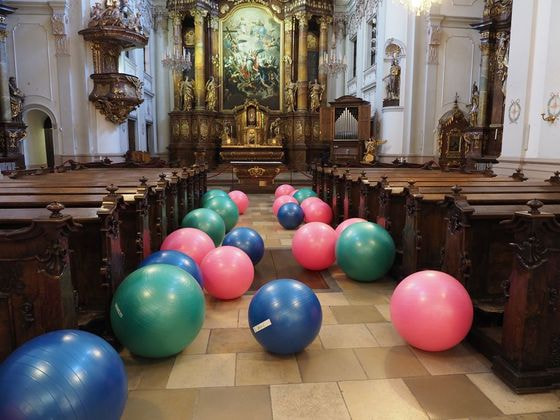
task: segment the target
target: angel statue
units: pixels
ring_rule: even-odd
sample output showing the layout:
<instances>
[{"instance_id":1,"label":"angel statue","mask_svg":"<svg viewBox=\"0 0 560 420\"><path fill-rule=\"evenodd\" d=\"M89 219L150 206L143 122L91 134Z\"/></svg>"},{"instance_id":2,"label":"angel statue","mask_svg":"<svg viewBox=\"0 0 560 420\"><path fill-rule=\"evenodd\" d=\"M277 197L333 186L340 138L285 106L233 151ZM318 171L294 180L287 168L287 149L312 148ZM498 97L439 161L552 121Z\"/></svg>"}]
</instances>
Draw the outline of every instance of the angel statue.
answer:
<instances>
[{"instance_id":1,"label":"angel statue","mask_svg":"<svg viewBox=\"0 0 560 420\"><path fill-rule=\"evenodd\" d=\"M297 83L293 82L288 82L286 86L286 111L289 112L294 112L295 108L296 95L297 89Z\"/></svg>"},{"instance_id":2,"label":"angel statue","mask_svg":"<svg viewBox=\"0 0 560 420\"><path fill-rule=\"evenodd\" d=\"M387 140L377 140L372 137L368 140L364 141L365 148L364 155L362 161L363 163L372 164L376 162L377 156L377 150L380 145L387 143Z\"/></svg>"},{"instance_id":3,"label":"angel statue","mask_svg":"<svg viewBox=\"0 0 560 420\"><path fill-rule=\"evenodd\" d=\"M191 111L193 103L194 97L194 91L193 80L189 80L188 74L183 82L181 82L181 96L182 102L181 111Z\"/></svg>"},{"instance_id":4,"label":"angel statue","mask_svg":"<svg viewBox=\"0 0 560 420\"><path fill-rule=\"evenodd\" d=\"M320 108L323 92L323 86L317 82L317 80L315 80L315 81L311 86L310 96L311 102L311 106L310 104L311 111L316 111Z\"/></svg>"},{"instance_id":5,"label":"angel statue","mask_svg":"<svg viewBox=\"0 0 560 420\"><path fill-rule=\"evenodd\" d=\"M215 111L216 110L217 100L217 90L219 86L219 85L216 84L214 77L210 77L206 84L206 96L207 110L211 111Z\"/></svg>"}]
</instances>

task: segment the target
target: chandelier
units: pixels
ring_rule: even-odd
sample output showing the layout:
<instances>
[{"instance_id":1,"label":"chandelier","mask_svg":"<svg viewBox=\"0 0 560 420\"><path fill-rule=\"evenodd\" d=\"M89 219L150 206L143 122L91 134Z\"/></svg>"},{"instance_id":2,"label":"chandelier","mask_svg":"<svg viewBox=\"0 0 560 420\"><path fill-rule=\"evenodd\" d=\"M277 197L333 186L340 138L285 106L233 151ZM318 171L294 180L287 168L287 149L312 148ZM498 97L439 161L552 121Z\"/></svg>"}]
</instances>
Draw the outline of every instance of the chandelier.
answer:
<instances>
[{"instance_id":1,"label":"chandelier","mask_svg":"<svg viewBox=\"0 0 560 420\"><path fill-rule=\"evenodd\" d=\"M192 67L192 60L190 52L183 50L182 52L180 48L175 47L171 54L168 50L165 54L162 60L163 66L172 70L181 72L185 70L189 72Z\"/></svg>"},{"instance_id":2,"label":"chandelier","mask_svg":"<svg viewBox=\"0 0 560 420\"><path fill-rule=\"evenodd\" d=\"M329 75L333 76L345 71L347 67L345 57L342 60L337 57L335 39L333 35L333 42L331 48L330 53L325 52L320 63L319 68L325 73Z\"/></svg>"},{"instance_id":3,"label":"chandelier","mask_svg":"<svg viewBox=\"0 0 560 420\"><path fill-rule=\"evenodd\" d=\"M441 0L399 0L400 3L412 12L419 16L422 14L428 14L430 11L433 4L441 4Z\"/></svg>"}]
</instances>

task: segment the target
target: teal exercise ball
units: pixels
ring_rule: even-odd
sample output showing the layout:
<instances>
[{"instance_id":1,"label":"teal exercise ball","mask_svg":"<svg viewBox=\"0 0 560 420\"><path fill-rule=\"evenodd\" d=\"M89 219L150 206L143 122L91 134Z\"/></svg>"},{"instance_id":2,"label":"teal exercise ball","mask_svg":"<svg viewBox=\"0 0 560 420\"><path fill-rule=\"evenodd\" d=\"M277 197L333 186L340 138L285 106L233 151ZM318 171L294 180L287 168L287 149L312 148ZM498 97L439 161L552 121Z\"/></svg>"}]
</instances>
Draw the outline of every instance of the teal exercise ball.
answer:
<instances>
[{"instance_id":1,"label":"teal exercise ball","mask_svg":"<svg viewBox=\"0 0 560 420\"><path fill-rule=\"evenodd\" d=\"M213 210L221 216L225 223L226 233L233 229L237 223L239 218L239 211L237 205L228 197L217 196L211 199L204 204L204 207Z\"/></svg>"},{"instance_id":2,"label":"teal exercise ball","mask_svg":"<svg viewBox=\"0 0 560 420\"><path fill-rule=\"evenodd\" d=\"M179 353L195 339L203 325L205 310L205 300L202 290L194 278L184 270L175 266L164 264L153 264L138 269L125 278L114 295L110 311L111 325L116 336L131 353L144 357L155 358L167 357Z\"/></svg>"},{"instance_id":3,"label":"teal exercise ball","mask_svg":"<svg viewBox=\"0 0 560 420\"><path fill-rule=\"evenodd\" d=\"M187 228L195 228L204 232L210 236L216 247L220 246L225 236L225 223L222 217L212 209L203 208L199 208L188 213L182 220L181 226Z\"/></svg>"},{"instance_id":4,"label":"teal exercise ball","mask_svg":"<svg viewBox=\"0 0 560 420\"><path fill-rule=\"evenodd\" d=\"M339 237L336 244L336 259L339 266L346 275L355 280L363 282L370 282L378 279L384 276L389 270L394 262L395 254L395 246L392 238L386 230L377 224L366 222L360 222L352 225L346 228Z\"/></svg>"},{"instance_id":5,"label":"teal exercise ball","mask_svg":"<svg viewBox=\"0 0 560 420\"><path fill-rule=\"evenodd\" d=\"M213 190L208 190L202 197L201 201L201 205L203 208L205 204L210 200L215 197L221 196L222 197L229 197L228 195L225 191L217 189L211 189Z\"/></svg>"},{"instance_id":6,"label":"teal exercise ball","mask_svg":"<svg viewBox=\"0 0 560 420\"><path fill-rule=\"evenodd\" d=\"M305 199L312 197L317 197L317 193L310 188L302 188L297 191L293 196L298 202L301 206L301 204Z\"/></svg>"}]
</instances>

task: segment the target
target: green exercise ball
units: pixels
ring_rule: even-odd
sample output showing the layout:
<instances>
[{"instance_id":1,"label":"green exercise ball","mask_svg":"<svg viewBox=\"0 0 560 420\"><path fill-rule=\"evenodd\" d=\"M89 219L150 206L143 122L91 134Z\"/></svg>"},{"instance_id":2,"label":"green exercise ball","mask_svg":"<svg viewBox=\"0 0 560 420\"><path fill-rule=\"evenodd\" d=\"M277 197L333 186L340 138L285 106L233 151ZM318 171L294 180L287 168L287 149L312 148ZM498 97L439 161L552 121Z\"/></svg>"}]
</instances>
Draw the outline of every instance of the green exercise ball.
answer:
<instances>
[{"instance_id":1,"label":"green exercise ball","mask_svg":"<svg viewBox=\"0 0 560 420\"><path fill-rule=\"evenodd\" d=\"M300 204L306 199L312 197L317 197L317 193L310 188L302 188L297 191L293 196L298 202Z\"/></svg>"},{"instance_id":2,"label":"green exercise ball","mask_svg":"<svg viewBox=\"0 0 560 420\"><path fill-rule=\"evenodd\" d=\"M206 203L210 200L215 197L221 196L222 197L229 197L227 193L225 191L217 189L211 189L213 190L208 190L202 197L201 202L201 206L204 207Z\"/></svg>"},{"instance_id":3,"label":"green exercise ball","mask_svg":"<svg viewBox=\"0 0 560 420\"><path fill-rule=\"evenodd\" d=\"M223 218L218 213L211 209L203 208L199 208L188 213L182 220L181 226L187 228L196 228L208 234L212 239L216 247L220 246L225 236L225 224Z\"/></svg>"},{"instance_id":4,"label":"green exercise ball","mask_svg":"<svg viewBox=\"0 0 560 420\"><path fill-rule=\"evenodd\" d=\"M338 265L347 276L355 280L365 282L370 282L378 279L384 276L392 266L395 256L395 246L392 238L386 230L377 224L366 222L360 222L347 227L342 233L336 243L336 257Z\"/></svg>"},{"instance_id":5,"label":"green exercise ball","mask_svg":"<svg viewBox=\"0 0 560 420\"><path fill-rule=\"evenodd\" d=\"M237 223L239 218L239 213L237 205L228 197L217 196L208 201L204 205L204 207L213 210L221 216L225 223L226 233L233 229Z\"/></svg>"},{"instance_id":6,"label":"green exercise ball","mask_svg":"<svg viewBox=\"0 0 560 420\"><path fill-rule=\"evenodd\" d=\"M128 275L118 288L113 298L110 311L111 325L116 336L131 353L144 357L157 358L166 357L179 353L195 339L203 325L205 310L205 300L202 290L194 278L184 270L175 266L164 264L153 264L141 268Z\"/></svg>"}]
</instances>

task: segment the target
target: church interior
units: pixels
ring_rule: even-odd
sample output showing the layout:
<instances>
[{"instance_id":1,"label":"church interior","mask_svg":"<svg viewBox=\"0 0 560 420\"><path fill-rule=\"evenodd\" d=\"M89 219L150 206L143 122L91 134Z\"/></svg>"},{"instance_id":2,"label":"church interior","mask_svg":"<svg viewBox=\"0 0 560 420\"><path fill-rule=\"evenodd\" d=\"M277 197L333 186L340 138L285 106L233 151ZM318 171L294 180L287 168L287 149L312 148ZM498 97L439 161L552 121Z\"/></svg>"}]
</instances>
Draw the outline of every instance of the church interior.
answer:
<instances>
[{"instance_id":1,"label":"church interior","mask_svg":"<svg viewBox=\"0 0 560 420\"><path fill-rule=\"evenodd\" d=\"M554 46L560 39L560 0L0 0L0 419L170 419L227 420L489 419L560 420L560 58Z\"/></svg>"}]
</instances>

